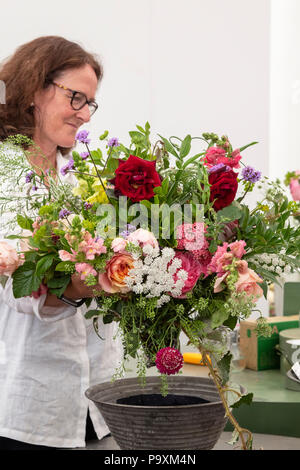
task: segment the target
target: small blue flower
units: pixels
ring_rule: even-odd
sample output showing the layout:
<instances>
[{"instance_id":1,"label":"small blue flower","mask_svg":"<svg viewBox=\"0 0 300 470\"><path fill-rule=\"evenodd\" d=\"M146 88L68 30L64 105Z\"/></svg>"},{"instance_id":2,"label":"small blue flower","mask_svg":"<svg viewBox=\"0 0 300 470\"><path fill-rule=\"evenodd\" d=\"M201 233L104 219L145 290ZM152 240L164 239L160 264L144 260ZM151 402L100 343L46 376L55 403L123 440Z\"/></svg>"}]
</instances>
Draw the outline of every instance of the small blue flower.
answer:
<instances>
[{"instance_id":1,"label":"small blue flower","mask_svg":"<svg viewBox=\"0 0 300 470\"><path fill-rule=\"evenodd\" d=\"M127 229L121 232L119 235L124 238L128 237L130 233L134 232L136 230L136 226L129 224L127 224Z\"/></svg>"},{"instance_id":2,"label":"small blue flower","mask_svg":"<svg viewBox=\"0 0 300 470\"><path fill-rule=\"evenodd\" d=\"M247 166L242 169L242 176L245 181L248 181L252 183L255 183L260 180L261 176L261 172L257 170L256 171L253 167Z\"/></svg>"},{"instance_id":3,"label":"small blue flower","mask_svg":"<svg viewBox=\"0 0 300 470\"><path fill-rule=\"evenodd\" d=\"M59 218L62 219L66 217L72 213L66 209L62 209L59 213Z\"/></svg>"},{"instance_id":4,"label":"small blue flower","mask_svg":"<svg viewBox=\"0 0 300 470\"><path fill-rule=\"evenodd\" d=\"M82 160L86 160L89 156L89 152L81 152L80 155L82 159Z\"/></svg>"},{"instance_id":5,"label":"small blue flower","mask_svg":"<svg viewBox=\"0 0 300 470\"><path fill-rule=\"evenodd\" d=\"M217 172L223 172L230 171L231 169L231 167L222 163L218 163L207 170L209 174Z\"/></svg>"},{"instance_id":6,"label":"small blue flower","mask_svg":"<svg viewBox=\"0 0 300 470\"><path fill-rule=\"evenodd\" d=\"M32 179L34 175L34 173L31 169L26 175L25 178L25 182L27 183L31 182Z\"/></svg>"},{"instance_id":7,"label":"small blue flower","mask_svg":"<svg viewBox=\"0 0 300 470\"><path fill-rule=\"evenodd\" d=\"M118 139L119 138L114 137L110 139L109 138L108 145L110 147L118 147L120 145Z\"/></svg>"},{"instance_id":8,"label":"small blue flower","mask_svg":"<svg viewBox=\"0 0 300 470\"><path fill-rule=\"evenodd\" d=\"M82 130L76 134L76 140L79 142L88 144L90 143L90 139L88 139L89 131L85 130Z\"/></svg>"},{"instance_id":9,"label":"small blue flower","mask_svg":"<svg viewBox=\"0 0 300 470\"><path fill-rule=\"evenodd\" d=\"M70 159L66 165L61 168L60 172L64 177L68 172L69 171L74 169L74 162L73 158L70 158Z\"/></svg>"}]
</instances>

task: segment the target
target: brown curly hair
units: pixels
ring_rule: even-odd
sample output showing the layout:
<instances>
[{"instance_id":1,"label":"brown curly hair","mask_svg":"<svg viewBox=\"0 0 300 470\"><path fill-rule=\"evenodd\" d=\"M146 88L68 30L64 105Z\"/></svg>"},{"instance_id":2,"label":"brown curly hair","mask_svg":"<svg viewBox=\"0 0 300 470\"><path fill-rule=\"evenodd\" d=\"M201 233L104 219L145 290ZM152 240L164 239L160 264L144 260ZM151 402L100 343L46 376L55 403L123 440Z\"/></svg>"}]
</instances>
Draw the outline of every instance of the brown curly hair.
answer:
<instances>
[{"instance_id":1,"label":"brown curly hair","mask_svg":"<svg viewBox=\"0 0 300 470\"><path fill-rule=\"evenodd\" d=\"M47 87L50 81L54 80L65 70L74 68L78 68L87 64L93 68L99 82L102 78L103 74L103 67L93 54L86 52L79 44L70 41L58 36L43 36L35 39L19 47L12 56L2 63L0 70L0 79L4 82L6 90L6 104L0 104L0 141L12 135L19 134L32 138L35 127L35 120L32 105L35 92ZM58 148L63 154L67 154L71 150L64 148Z\"/></svg>"}]
</instances>

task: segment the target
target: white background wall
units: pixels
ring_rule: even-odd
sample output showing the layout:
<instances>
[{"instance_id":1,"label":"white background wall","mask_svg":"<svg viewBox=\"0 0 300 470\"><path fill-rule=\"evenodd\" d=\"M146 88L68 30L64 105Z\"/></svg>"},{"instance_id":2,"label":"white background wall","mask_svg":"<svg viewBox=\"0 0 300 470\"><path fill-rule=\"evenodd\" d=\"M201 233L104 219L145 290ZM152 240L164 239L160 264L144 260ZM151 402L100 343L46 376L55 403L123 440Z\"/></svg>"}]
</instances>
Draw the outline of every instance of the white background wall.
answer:
<instances>
[{"instance_id":1,"label":"white background wall","mask_svg":"<svg viewBox=\"0 0 300 470\"><path fill-rule=\"evenodd\" d=\"M98 95L100 107L90 126L97 145L97 137L105 129L124 139L129 131L138 123L150 122L154 133L183 136L187 133L198 135L205 131L228 134L236 147L254 140L261 142L258 147L247 150L248 162L268 173L269 54L269 0L87 0L83 1L73 0L42 2L36 0L0 1L1 8L0 49L0 60L12 53L17 46L41 35L60 35L78 42L101 57L106 73Z\"/></svg>"},{"instance_id":2,"label":"white background wall","mask_svg":"<svg viewBox=\"0 0 300 470\"><path fill-rule=\"evenodd\" d=\"M286 170L299 167L299 153L298 128L300 108L300 37L300 0L84 0L53 0L49 2L15 0L10 2L0 0L0 60L13 53L17 46L41 35L60 35L78 42L87 49L99 55L104 65L105 75L97 96L100 108L87 128L91 129L94 145L98 145L98 136L106 129L126 142L128 132L136 125L150 121L154 136L158 132L165 136L176 135L182 137L189 133L196 137L206 130L228 135L236 148L256 139L260 144L244 152L244 162L273 177L282 177Z\"/></svg>"}]
</instances>

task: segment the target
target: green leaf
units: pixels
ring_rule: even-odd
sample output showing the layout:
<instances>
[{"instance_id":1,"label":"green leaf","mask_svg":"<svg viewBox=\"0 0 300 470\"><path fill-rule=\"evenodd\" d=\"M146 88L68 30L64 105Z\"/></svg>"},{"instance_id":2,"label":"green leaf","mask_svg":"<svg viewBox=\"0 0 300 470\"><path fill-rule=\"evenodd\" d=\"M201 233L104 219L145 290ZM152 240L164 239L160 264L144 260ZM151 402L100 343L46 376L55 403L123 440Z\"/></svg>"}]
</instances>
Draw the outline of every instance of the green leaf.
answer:
<instances>
[{"instance_id":1,"label":"green leaf","mask_svg":"<svg viewBox=\"0 0 300 470\"><path fill-rule=\"evenodd\" d=\"M71 276L69 275L67 276L65 276L55 277L47 281L47 286L50 288L60 288L66 285L67 282L67 285L70 281Z\"/></svg>"},{"instance_id":2,"label":"green leaf","mask_svg":"<svg viewBox=\"0 0 300 470\"><path fill-rule=\"evenodd\" d=\"M205 152L201 152L203 153L200 153L190 158L184 163L183 168L184 169L190 164L196 161L200 156L205 155Z\"/></svg>"},{"instance_id":3,"label":"green leaf","mask_svg":"<svg viewBox=\"0 0 300 470\"><path fill-rule=\"evenodd\" d=\"M0 275L0 286L1 284L4 288L6 284L6 283L9 278L8 276L4 275Z\"/></svg>"},{"instance_id":4,"label":"green leaf","mask_svg":"<svg viewBox=\"0 0 300 470\"><path fill-rule=\"evenodd\" d=\"M261 287L262 288L265 299L267 300L268 287L268 283L267 285L266 281L261 282L263 283L259 283L259 284Z\"/></svg>"},{"instance_id":5,"label":"green leaf","mask_svg":"<svg viewBox=\"0 0 300 470\"><path fill-rule=\"evenodd\" d=\"M114 321L115 319L115 315L113 314L105 314L103 317L103 322L104 324L108 324Z\"/></svg>"},{"instance_id":6,"label":"green leaf","mask_svg":"<svg viewBox=\"0 0 300 470\"><path fill-rule=\"evenodd\" d=\"M94 310L90 310L86 312L84 316L86 319L90 319L96 316L99 316L100 313L99 310L92 309Z\"/></svg>"},{"instance_id":7,"label":"green leaf","mask_svg":"<svg viewBox=\"0 0 300 470\"><path fill-rule=\"evenodd\" d=\"M64 272L67 268L67 271L70 267L74 267L74 263L70 261L65 261L58 263L55 268L56 271L59 271Z\"/></svg>"},{"instance_id":8,"label":"green leaf","mask_svg":"<svg viewBox=\"0 0 300 470\"><path fill-rule=\"evenodd\" d=\"M103 163L103 155L101 149L99 149L91 151L91 153L94 163L99 164Z\"/></svg>"},{"instance_id":9,"label":"green leaf","mask_svg":"<svg viewBox=\"0 0 300 470\"><path fill-rule=\"evenodd\" d=\"M229 316L229 318L223 322L223 325L226 326L232 330L234 329L237 323L237 319L238 320L236 316Z\"/></svg>"},{"instance_id":10,"label":"green leaf","mask_svg":"<svg viewBox=\"0 0 300 470\"><path fill-rule=\"evenodd\" d=\"M142 133L145 134L145 130L141 127L142 126L136 125L137 129Z\"/></svg>"},{"instance_id":11,"label":"green leaf","mask_svg":"<svg viewBox=\"0 0 300 470\"><path fill-rule=\"evenodd\" d=\"M183 141L180 148L180 158L185 158L183 157L187 156L190 151L191 147L191 135L187 135Z\"/></svg>"},{"instance_id":12,"label":"green leaf","mask_svg":"<svg viewBox=\"0 0 300 470\"><path fill-rule=\"evenodd\" d=\"M177 158L179 158L179 156L178 154L170 142L166 139L160 135L158 134L159 136L162 140L165 146L165 148L167 152L172 154L173 155Z\"/></svg>"},{"instance_id":13,"label":"green leaf","mask_svg":"<svg viewBox=\"0 0 300 470\"><path fill-rule=\"evenodd\" d=\"M240 147L239 151L240 149L240 153L241 152L247 148L256 144L258 144L258 142L254 142L250 143L242 147Z\"/></svg>"},{"instance_id":14,"label":"green leaf","mask_svg":"<svg viewBox=\"0 0 300 470\"><path fill-rule=\"evenodd\" d=\"M51 284L51 281L48 281L47 284L49 288L50 293L51 293L59 297L64 293L70 281L70 276L65 276L61 278L60 277L61 284L60 286L56 288L52 287L50 289L49 284Z\"/></svg>"},{"instance_id":15,"label":"green leaf","mask_svg":"<svg viewBox=\"0 0 300 470\"><path fill-rule=\"evenodd\" d=\"M29 262L31 261L26 262L15 271L12 276L13 280L13 293L15 298L19 298L29 296L33 291L37 291L42 281L42 277L36 275L35 271L36 267L35 263Z\"/></svg>"},{"instance_id":16,"label":"green leaf","mask_svg":"<svg viewBox=\"0 0 300 470\"><path fill-rule=\"evenodd\" d=\"M244 404L249 405L251 405L253 398L253 393L248 393L250 394L244 395L243 395L239 400L230 406L233 408L237 408Z\"/></svg>"},{"instance_id":17,"label":"green leaf","mask_svg":"<svg viewBox=\"0 0 300 470\"><path fill-rule=\"evenodd\" d=\"M230 367L232 356L232 355L229 351L217 364L218 370L220 374L222 381L222 385L225 385L229 380L230 371Z\"/></svg>"},{"instance_id":18,"label":"green leaf","mask_svg":"<svg viewBox=\"0 0 300 470\"><path fill-rule=\"evenodd\" d=\"M17 222L20 227L27 230L31 230L32 232L32 228L33 220L26 216L23 216L19 214L17 216Z\"/></svg>"},{"instance_id":19,"label":"green leaf","mask_svg":"<svg viewBox=\"0 0 300 470\"><path fill-rule=\"evenodd\" d=\"M41 276L50 268L56 255L55 254L51 254L43 257L37 262L36 269L36 275Z\"/></svg>"},{"instance_id":20,"label":"green leaf","mask_svg":"<svg viewBox=\"0 0 300 470\"><path fill-rule=\"evenodd\" d=\"M23 237L19 235L9 235L5 237L5 239L9 239L11 240L16 239L20 240L21 239L26 239L29 237Z\"/></svg>"},{"instance_id":21,"label":"green leaf","mask_svg":"<svg viewBox=\"0 0 300 470\"><path fill-rule=\"evenodd\" d=\"M241 217L243 213L242 207L238 202L234 201L232 204L218 211L217 216L217 220L219 221L222 219L227 219L227 221L233 221L241 218Z\"/></svg>"},{"instance_id":22,"label":"green leaf","mask_svg":"<svg viewBox=\"0 0 300 470\"><path fill-rule=\"evenodd\" d=\"M211 319L211 326L213 329L218 327L221 326L228 317L229 315L229 313L223 310L218 310L212 314Z\"/></svg>"}]
</instances>

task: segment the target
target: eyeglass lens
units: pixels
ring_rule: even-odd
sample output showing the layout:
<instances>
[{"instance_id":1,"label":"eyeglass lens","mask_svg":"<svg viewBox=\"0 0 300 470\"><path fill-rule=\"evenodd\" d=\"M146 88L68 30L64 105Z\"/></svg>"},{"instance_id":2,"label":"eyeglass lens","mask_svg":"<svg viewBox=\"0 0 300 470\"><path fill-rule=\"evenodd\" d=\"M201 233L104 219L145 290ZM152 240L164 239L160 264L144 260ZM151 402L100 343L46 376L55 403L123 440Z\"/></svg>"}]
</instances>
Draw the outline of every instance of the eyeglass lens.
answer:
<instances>
[{"instance_id":1,"label":"eyeglass lens","mask_svg":"<svg viewBox=\"0 0 300 470\"><path fill-rule=\"evenodd\" d=\"M72 106L74 110L79 110L84 107L87 102L86 96L83 94L79 92L75 92L72 98L71 103ZM96 103L92 102L89 102L88 105L90 111L90 115L94 114L94 113L97 109L97 107Z\"/></svg>"}]
</instances>

